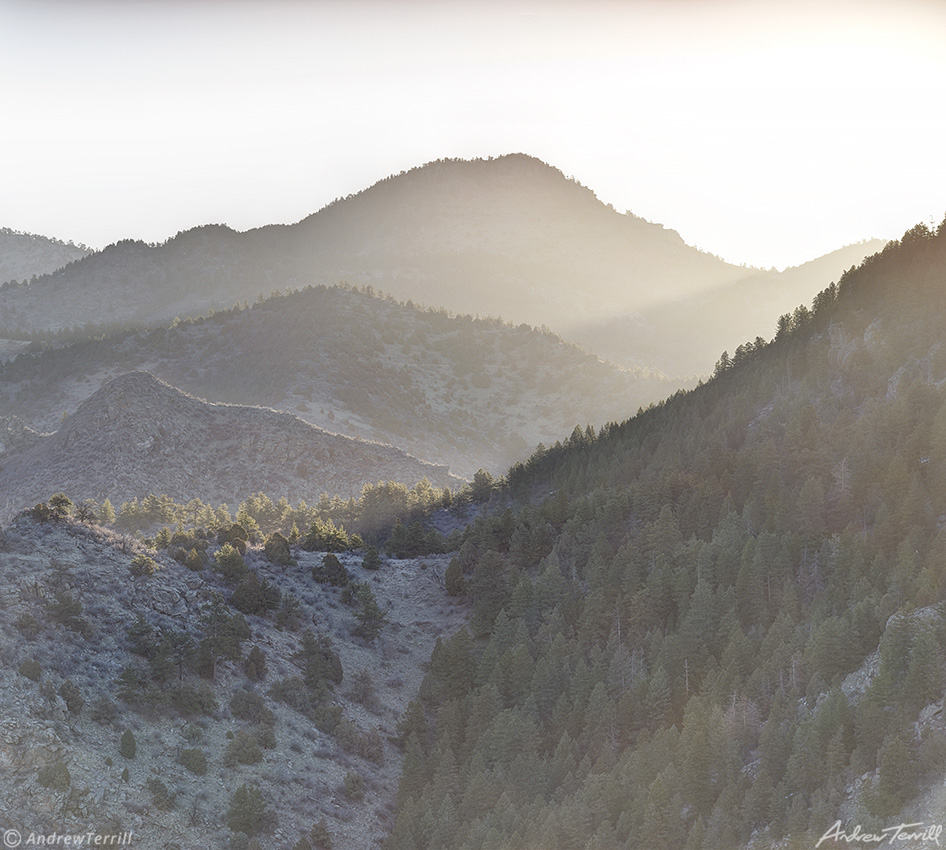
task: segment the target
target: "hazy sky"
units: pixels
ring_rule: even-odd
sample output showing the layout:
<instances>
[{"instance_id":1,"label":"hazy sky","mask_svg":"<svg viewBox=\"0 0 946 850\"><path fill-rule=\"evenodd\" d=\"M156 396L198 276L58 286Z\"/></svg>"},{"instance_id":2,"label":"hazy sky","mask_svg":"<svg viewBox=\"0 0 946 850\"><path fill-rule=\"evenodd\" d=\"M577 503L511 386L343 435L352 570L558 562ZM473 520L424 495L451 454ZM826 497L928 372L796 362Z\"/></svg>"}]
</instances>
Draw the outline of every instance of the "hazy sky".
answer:
<instances>
[{"instance_id":1,"label":"hazy sky","mask_svg":"<svg viewBox=\"0 0 946 850\"><path fill-rule=\"evenodd\" d=\"M283 0L161 0L0 0L0 225L100 246L128 236L157 242L198 223L225 222L238 229L300 219L339 196L353 193L390 174L442 157L470 158L520 151L538 156L593 189L602 200L677 230L686 241L733 261L763 266L795 264L861 238L898 236L916 221L941 221L946 211L946 2L662 0L658 2L307 2Z\"/></svg>"}]
</instances>

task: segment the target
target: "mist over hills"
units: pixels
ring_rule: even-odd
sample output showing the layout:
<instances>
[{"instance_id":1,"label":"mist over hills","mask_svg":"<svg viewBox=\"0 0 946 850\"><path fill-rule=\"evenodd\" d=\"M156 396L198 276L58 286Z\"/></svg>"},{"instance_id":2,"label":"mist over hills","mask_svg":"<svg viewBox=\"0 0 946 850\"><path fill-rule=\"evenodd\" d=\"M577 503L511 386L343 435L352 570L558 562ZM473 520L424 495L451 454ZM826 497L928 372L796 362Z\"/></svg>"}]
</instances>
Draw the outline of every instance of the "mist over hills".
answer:
<instances>
[{"instance_id":1,"label":"mist over hills","mask_svg":"<svg viewBox=\"0 0 946 850\"><path fill-rule=\"evenodd\" d=\"M22 516L2 535L6 652L0 655L3 701L17 721L0 756L24 768L15 783L0 775L6 798L34 817L77 798L65 819L124 816L144 835L204 836L220 845L247 822L264 850L285 846L321 818L341 849L384 844L390 850L540 846L549 850L651 848L661 850L814 846L836 820L879 831L891 823L939 823L945 815L946 579L946 224L934 233L920 226L872 257L781 323L774 341L741 348L709 382L619 423L582 431L513 465L502 484L487 484L475 505L430 519L462 528L455 555L382 562L373 574L357 554L342 553L343 567L382 598L392 621L380 646L358 636L365 604L324 581L321 553L290 546L279 564L259 541L248 543L239 586L223 572L230 521L138 543L72 520ZM88 457L69 436L98 428L111 443L106 410L121 418L124 386L145 397L143 440L118 446L116 458L160 446L162 427L189 420L192 405L204 432L210 408L142 375L130 375L101 391L109 401L67 417L56 451ZM247 633L272 669L261 680L238 646L216 676L206 668L207 605L229 618L246 609ZM221 316L222 337L237 338L231 319L269 316L265 329L282 340L278 304L372 304L379 299L345 290L310 290ZM345 689L325 685L325 664L308 664L300 630L331 630L345 671ZM100 768L124 729L133 728L142 754L126 781ZM258 792L255 821L232 816L245 782ZM334 805L320 808L296 791L300 776L318 776L314 791ZM181 760L184 743L201 750L204 781ZM295 595L293 628L276 601L266 608L262 582L269 597ZM27 453L49 438L10 428ZM266 459L286 476L293 452ZM154 573L134 573L137 556L155 559ZM159 339L212 319L149 333ZM289 310L305 325L321 311ZM360 795L376 809L345 808ZM83 347L60 349L79 363ZM174 558L193 545L188 567ZM401 774L395 805L391 767ZM0 474L29 474L26 463Z\"/></svg>"},{"instance_id":2,"label":"mist over hills","mask_svg":"<svg viewBox=\"0 0 946 850\"><path fill-rule=\"evenodd\" d=\"M770 339L776 328L776 317L793 312L800 305L809 305L814 294L869 256L883 249L885 241L875 239L842 248L810 262L778 272L757 272L733 283L729 283L689 296L660 303L629 314L616 314L588 324L571 328L569 338L607 359L624 364L642 364L668 375L705 374L724 350L733 355L735 348L759 337Z\"/></svg>"},{"instance_id":3,"label":"mist over hills","mask_svg":"<svg viewBox=\"0 0 946 850\"><path fill-rule=\"evenodd\" d=\"M251 492L263 491L294 500L316 500L321 493L346 497L360 494L363 484L387 480L414 483L426 477L435 487L456 486L462 480L450 475L446 467L425 463L390 446L358 440L321 430L287 413L252 407L211 404L185 394L144 372L131 372L108 382L80 405L54 434L32 439L26 445L1 454L0 485L6 514L45 499L54 491L63 490L100 501L108 497L117 504L155 491L182 501L197 497L209 502L235 504Z\"/></svg>"},{"instance_id":4,"label":"mist over hills","mask_svg":"<svg viewBox=\"0 0 946 850\"><path fill-rule=\"evenodd\" d=\"M54 324L114 301L120 321L153 321L186 303L200 310L236 288L252 301L261 283L304 288L212 315L74 341L45 340L0 367L0 498L11 511L62 490L76 500L165 492L177 499L236 502L259 491L294 499L386 478L447 483L482 466L505 476L480 476L460 499L415 503L377 534L375 556L323 521L363 521L368 501L296 511L248 498L241 525L211 510L171 512L167 527L137 540L49 506L24 513L0 533L0 703L0 800L43 825L127 822L147 841L249 847L251 831L262 850L378 847L393 850L811 848L835 821L877 833L895 823L943 823L946 807L946 231L918 226L828 284L876 243L853 246L784 274L738 269L685 246L676 234L602 206L589 191L528 156L486 162L438 163L389 179L298 224L243 233L202 227L157 248L126 242L27 286L5 287L0 304L18 323L49 307ZM670 374L728 347L711 380L685 392L659 374L618 368L546 331L406 304L352 287L309 286L314 268L436 304L478 296L569 317L585 341L632 362L661 362ZM140 750L136 762L117 743L133 728ZM398 445L358 442L312 426ZM648 397L666 400L631 415ZM396 555L406 541L418 558Z\"/></svg>"},{"instance_id":5,"label":"mist over hills","mask_svg":"<svg viewBox=\"0 0 946 850\"><path fill-rule=\"evenodd\" d=\"M19 232L5 227L0 229L0 283L11 281L20 281L27 282L35 276L42 276L53 272L74 261L82 258L91 253L87 247L34 234Z\"/></svg>"},{"instance_id":6,"label":"mist over hills","mask_svg":"<svg viewBox=\"0 0 946 850\"><path fill-rule=\"evenodd\" d=\"M598 325L618 316L642 316L643 351L632 343L609 345L610 355L627 364L648 366L662 360L679 367L679 374L708 373L721 347L707 358L705 345L686 358L687 338L673 334L660 346L667 325L659 317L652 321L647 312L751 278L760 280L759 297L768 304L761 282L780 275L731 265L685 244L676 232L603 205L590 190L533 157L517 154L488 160L435 162L383 180L358 194L337 201L296 224L267 226L241 234L214 224L184 232L157 247L130 240L113 245L27 287L7 287L0 302L0 328L4 334L42 333L104 321L99 305L109 303L107 322L119 324L155 323L217 309L279 289L345 281L370 285L398 297L463 314L497 316L511 322L548 326L568 339L576 334L594 352ZM843 269L829 275L823 263L803 282L796 279L790 288L794 302L807 301ZM741 342L742 326L730 329L732 315L721 309L709 318L720 327L711 344L733 347ZM774 325L777 313L767 317L755 335Z\"/></svg>"},{"instance_id":7,"label":"mist over hills","mask_svg":"<svg viewBox=\"0 0 946 850\"><path fill-rule=\"evenodd\" d=\"M16 415L36 429L50 431L85 398L110 379L130 370L144 369L183 390L214 401L262 405L287 411L328 430L396 445L418 457L450 466L454 473L468 477L481 467L500 473L540 442L555 442L578 424L621 418L676 386L657 375L615 368L548 333L434 311L426 311L361 292L336 287L308 289L172 327L126 333L22 356L0 367L0 415Z\"/></svg>"}]
</instances>

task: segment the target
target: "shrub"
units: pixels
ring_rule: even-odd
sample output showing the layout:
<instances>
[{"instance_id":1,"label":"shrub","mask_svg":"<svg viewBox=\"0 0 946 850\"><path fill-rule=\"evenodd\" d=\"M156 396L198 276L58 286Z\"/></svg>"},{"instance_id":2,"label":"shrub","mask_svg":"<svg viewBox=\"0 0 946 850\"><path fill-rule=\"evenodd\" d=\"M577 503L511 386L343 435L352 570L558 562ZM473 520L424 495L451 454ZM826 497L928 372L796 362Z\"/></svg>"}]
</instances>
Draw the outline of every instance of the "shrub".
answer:
<instances>
[{"instance_id":1,"label":"shrub","mask_svg":"<svg viewBox=\"0 0 946 850\"><path fill-rule=\"evenodd\" d=\"M381 566L381 559L377 549L374 547L369 547L364 556L362 563L362 567L367 570L379 570Z\"/></svg>"},{"instance_id":2,"label":"shrub","mask_svg":"<svg viewBox=\"0 0 946 850\"><path fill-rule=\"evenodd\" d=\"M226 767L234 767L239 764L255 764L262 760L263 753L255 736L247 730L243 729L238 731L235 737L228 746L225 752L223 762Z\"/></svg>"},{"instance_id":3,"label":"shrub","mask_svg":"<svg viewBox=\"0 0 946 850\"><path fill-rule=\"evenodd\" d=\"M370 672L366 669L362 669L352 677L349 691L349 695L353 700L369 709L372 712L376 713L379 707L376 691Z\"/></svg>"},{"instance_id":4,"label":"shrub","mask_svg":"<svg viewBox=\"0 0 946 850\"><path fill-rule=\"evenodd\" d=\"M68 628L81 634L86 633L87 625L81 616L83 605L69 593L64 591L56 592L54 601L47 603L47 610L51 618L56 622Z\"/></svg>"},{"instance_id":5,"label":"shrub","mask_svg":"<svg viewBox=\"0 0 946 850\"><path fill-rule=\"evenodd\" d=\"M294 594L290 592L283 596L282 604L275 618L275 625L279 630L287 629L291 631L296 631L302 623L302 607L299 598Z\"/></svg>"},{"instance_id":6,"label":"shrub","mask_svg":"<svg viewBox=\"0 0 946 850\"><path fill-rule=\"evenodd\" d=\"M232 832L241 832L251 837L271 827L274 818L267 809L262 793L256 785L245 783L239 787L232 797L227 816L227 824Z\"/></svg>"},{"instance_id":7,"label":"shrub","mask_svg":"<svg viewBox=\"0 0 946 850\"><path fill-rule=\"evenodd\" d=\"M48 501L51 517L54 521L62 521L69 515L73 507L73 503L70 498L63 493L60 492L53 495Z\"/></svg>"},{"instance_id":8,"label":"shrub","mask_svg":"<svg viewBox=\"0 0 946 850\"><path fill-rule=\"evenodd\" d=\"M167 694L167 698L170 705L185 717L196 715L210 716L218 709L218 703L212 689L204 683L198 686L186 685L170 690Z\"/></svg>"},{"instance_id":9,"label":"shrub","mask_svg":"<svg viewBox=\"0 0 946 850\"><path fill-rule=\"evenodd\" d=\"M136 751L137 747L135 738L131 730L126 730L122 735L120 741L119 751L122 756L127 759L134 759L136 755Z\"/></svg>"},{"instance_id":10,"label":"shrub","mask_svg":"<svg viewBox=\"0 0 946 850\"><path fill-rule=\"evenodd\" d=\"M238 523L233 523L229 528L220 530L217 534L217 541L219 545L229 544L238 551L241 556L245 555L247 543L249 539L249 535L246 529Z\"/></svg>"},{"instance_id":11,"label":"shrub","mask_svg":"<svg viewBox=\"0 0 946 850\"><path fill-rule=\"evenodd\" d=\"M243 613L261 615L278 605L281 597L280 591L273 585L264 580L260 581L255 572L249 570L232 595L231 604L235 608Z\"/></svg>"},{"instance_id":12,"label":"shrub","mask_svg":"<svg viewBox=\"0 0 946 850\"><path fill-rule=\"evenodd\" d=\"M466 589L466 585L459 559L455 556L451 560L444 574L444 582L445 588L448 594L453 597L462 595Z\"/></svg>"},{"instance_id":13,"label":"shrub","mask_svg":"<svg viewBox=\"0 0 946 850\"><path fill-rule=\"evenodd\" d=\"M377 730L372 730L365 733L360 734L356 747L356 751L359 756L380 766L384 766L385 758L383 739Z\"/></svg>"},{"instance_id":14,"label":"shrub","mask_svg":"<svg viewBox=\"0 0 946 850\"><path fill-rule=\"evenodd\" d=\"M18 617L14 624L18 631L26 638L31 640L36 638L40 632L42 628L37 620L31 613L25 612Z\"/></svg>"},{"instance_id":15,"label":"shrub","mask_svg":"<svg viewBox=\"0 0 946 850\"><path fill-rule=\"evenodd\" d=\"M343 788L346 795L352 800L357 801L363 799L364 795L364 781L362 776L358 773L354 771L349 771L345 776L343 782Z\"/></svg>"},{"instance_id":16,"label":"shrub","mask_svg":"<svg viewBox=\"0 0 946 850\"><path fill-rule=\"evenodd\" d=\"M41 786L54 790L65 791L71 786L71 777L66 765L60 760L38 769L37 779Z\"/></svg>"},{"instance_id":17,"label":"shrub","mask_svg":"<svg viewBox=\"0 0 946 850\"><path fill-rule=\"evenodd\" d=\"M264 553L267 559L276 564L287 566L293 563L288 539L277 531L271 534L266 540L264 546Z\"/></svg>"},{"instance_id":18,"label":"shrub","mask_svg":"<svg viewBox=\"0 0 946 850\"><path fill-rule=\"evenodd\" d=\"M349 576L344 566L333 553L327 553L323 558L321 564L312 568L312 575L314 580L320 583L327 583L333 586L343 587L349 583Z\"/></svg>"},{"instance_id":19,"label":"shrub","mask_svg":"<svg viewBox=\"0 0 946 850\"><path fill-rule=\"evenodd\" d=\"M228 583L236 584L247 574L247 568L242 554L229 543L225 543L215 555L216 567Z\"/></svg>"},{"instance_id":20,"label":"shrub","mask_svg":"<svg viewBox=\"0 0 946 850\"><path fill-rule=\"evenodd\" d=\"M379 636L382 628L386 621L386 615L378 605L375 597L369 585L366 581L361 586L356 595L359 606L357 614L358 624L352 631L354 635L362 637L370 642Z\"/></svg>"},{"instance_id":21,"label":"shrub","mask_svg":"<svg viewBox=\"0 0 946 850\"><path fill-rule=\"evenodd\" d=\"M152 575L160 569L160 565L150 557L142 553L135 555L129 567L129 573L134 577L140 577Z\"/></svg>"},{"instance_id":22,"label":"shrub","mask_svg":"<svg viewBox=\"0 0 946 850\"><path fill-rule=\"evenodd\" d=\"M266 706L262 697L253 691L245 690L239 690L233 694L230 703L230 708L234 717L257 724L271 726L275 725L275 714Z\"/></svg>"},{"instance_id":23,"label":"shrub","mask_svg":"<svg viewBox=\"0 0 946 850\"><path fill-rule=\"evenodd\" d=\"M202 571L208 560L206 555L203 551L196 548L191 548L187 553L184 560L184 566L191 571L198 572Z\"/></svg>"},{"instance_id":24,"label":"shrub","mask_svg":"<svg viewBox=\"0 0 946 850\"><path fill-rule=\"evenodd\" d=\"M51 521L52 513L46 503L38 503L30 512L33 519L38 522L43 523L47 523Z\"/></svg>"},{"instance_id":25,"label":"shrub","mask_svg":"<svg viewBox=\"0 0 946 850\"><path fill-rule=\"evenodd\" d=\"M158 778L154 777L147 780L146 786L152 794L152 799L154 804L159 810L166 811L174 808L176 793L169 790L164 782Z\"/></svg>"},{"instance_id":26,"label":"shrub","mask_svg":"<svg viewBox=\"0 0 946 850\"><path fill-rule=\"evenodd\" d=\"M59 690L59 694L66 703L68 711L72 714L79 714L85 702L84 698L81 695L77 686L72 681L67 679L62 684Z\"/></svg>"},{"instance_id":27,"label":"shrub","mask_svg":"<svg viewBox=\"0 0 946 850\"><path fill-rule=\"evenodd\" d=\"M326 823L324 817L313 826L309 836L309 840L314 850L331 850L332 846L332 839Z\"/></svg>"},{"instance_id":28,"label":"shrub","mask_svg":"<svg viewBox=\"0 0 946 850\"><path fill-rule=\"evenodd\" d=\"M107 694L102 694L97 697L90 710L90 716L93 721L103 724L111 723L118 715L119 711L117 705Z\"/></svg>"},{"instance_id":29,"label":"shrub","mask_svg":"<svg viewBox=\"0 0 946 850\"><path fill-rule=\"evenodd\" d=\"M41 665L34 659L27 659L20 664L18 668L18 673L23 676L35 682L41 678L42 672Z\"/></svg>"},{"instance_id":30,"label":"shrub","mask_svg":"<svg viewBox=\"0 0 946 850\"><path fill-rule=\"evenodd\" d=\"M244 663L244 670L248 678L252 681L262 681L266 675L266 670L265 653L257 646L252 646Z\"/></svg>"},{"instance_id":31,"label":"shrub","mask_svg":"<svg viewBox=\"0 0 946 850\"><path fill-rule=\"evenodd\" d=\"M205 774L207 769L207 760L204 751L200 748L187 748L182 750L180 757L180 763L193 774L200 776Z\"/></svg>"}]
</instances>

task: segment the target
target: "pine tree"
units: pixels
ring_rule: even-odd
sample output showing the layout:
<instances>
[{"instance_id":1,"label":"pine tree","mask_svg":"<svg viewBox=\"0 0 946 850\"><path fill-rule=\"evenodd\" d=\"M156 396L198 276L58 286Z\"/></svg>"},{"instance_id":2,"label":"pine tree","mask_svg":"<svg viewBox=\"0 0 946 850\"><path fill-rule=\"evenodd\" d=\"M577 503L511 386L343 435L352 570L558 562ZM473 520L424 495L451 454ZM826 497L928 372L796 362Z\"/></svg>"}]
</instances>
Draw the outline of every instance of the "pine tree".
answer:
<instances>
[{"instance_id":1,"label":"pine tree","mask_svg":"<svg viewBox=\"0 0 946 850\"><path fill-rule=\"evenodd\" d=\"M101 504L98 514L98 521L100 525L105 526L112 525L116 519L116 515L112 504L107 497Z\"/></svg>"},{"instance_id":2,"label":"pine tree","mask_svg":"<svg viewBox=\"0 0 946 850\"><path fill-rule=\"evenodd\" d=\"M381 609L368 583L363 581L355 595L359 606L356 615L358 624L352 633L371 642L380 635L382 628L386 621L386 615Z\"/></svg>"}]
</instances>

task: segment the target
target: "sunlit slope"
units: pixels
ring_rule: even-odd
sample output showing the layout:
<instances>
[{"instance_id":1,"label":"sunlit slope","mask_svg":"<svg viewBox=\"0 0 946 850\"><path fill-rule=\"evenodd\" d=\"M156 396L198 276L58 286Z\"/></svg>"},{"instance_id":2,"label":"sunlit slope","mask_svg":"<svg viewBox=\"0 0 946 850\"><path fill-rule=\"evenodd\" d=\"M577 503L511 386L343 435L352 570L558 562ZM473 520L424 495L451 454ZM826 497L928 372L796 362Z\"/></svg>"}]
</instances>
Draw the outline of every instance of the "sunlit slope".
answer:
<instances>
[{"instance_id":1,"label":"sunlit slope","mask_svg":"<svg viewBox=\"0 0 946 850\"><path fill-rule=\"evenodd\" d=\"M682 848L813 846L836 822L874 832L899 823L941 823L936 794L946 771L943 722L946 579L946 229L933 233L920 226L821 294L814 311L797 310L772 342L721 363L714 381L596 435L581 432L509 471L510 512L480 519L456 556L473 607L471 629L438 646L410 724L393 850L431 848Z\"/></svg>"}]
</instances>

